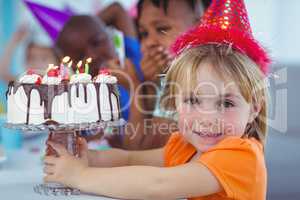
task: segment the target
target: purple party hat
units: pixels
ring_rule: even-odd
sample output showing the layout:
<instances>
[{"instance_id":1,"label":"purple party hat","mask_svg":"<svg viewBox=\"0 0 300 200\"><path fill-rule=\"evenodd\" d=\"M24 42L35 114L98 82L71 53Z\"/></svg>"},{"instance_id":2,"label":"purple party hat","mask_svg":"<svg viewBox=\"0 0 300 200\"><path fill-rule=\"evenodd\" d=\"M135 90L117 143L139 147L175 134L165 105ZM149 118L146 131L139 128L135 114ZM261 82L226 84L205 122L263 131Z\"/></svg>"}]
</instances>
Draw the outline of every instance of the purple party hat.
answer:
<instances>
[{"instance_id":1,"label":"purple party hat","mask_svg":"<svg viewBox=\"0 0 300 200\"><path fill-rule=\"evenodd\" d=\"M27 6L28 8L36 18L42 27L48 34L52 40L54 42L55 42L64 25L74 13L69 11L63 11L52 8L26 0L24 0L24 2Z\"/></svg>"}]
</instances>

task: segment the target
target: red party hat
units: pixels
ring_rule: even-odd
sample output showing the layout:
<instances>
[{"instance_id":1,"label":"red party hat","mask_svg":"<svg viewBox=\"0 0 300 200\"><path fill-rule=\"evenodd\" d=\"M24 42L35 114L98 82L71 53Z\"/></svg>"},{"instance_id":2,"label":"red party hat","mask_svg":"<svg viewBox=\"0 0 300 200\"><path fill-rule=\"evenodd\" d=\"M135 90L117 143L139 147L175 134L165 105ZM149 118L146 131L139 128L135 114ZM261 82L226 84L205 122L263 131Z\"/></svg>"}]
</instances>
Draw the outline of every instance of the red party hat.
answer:
<instances>
[{"instance_id":1,"label":"red party hat","mask_svg":"<svg viewBox=\"0 0 300 200\"><path fill-rule=\"evenodd\" d=\"M173 52L177 54L181 53L184 49L200 45L217 43L218 44L227 44L238 50L242 53L246 55L259 65L264 74L268 74L268 67L271 61L267 53L259 43L253 37L245 5L243 0L213 0L210 6L202 18L200 25L199 25L183 34L176 40L172 47Z\"/></svg>"}]
</instances>

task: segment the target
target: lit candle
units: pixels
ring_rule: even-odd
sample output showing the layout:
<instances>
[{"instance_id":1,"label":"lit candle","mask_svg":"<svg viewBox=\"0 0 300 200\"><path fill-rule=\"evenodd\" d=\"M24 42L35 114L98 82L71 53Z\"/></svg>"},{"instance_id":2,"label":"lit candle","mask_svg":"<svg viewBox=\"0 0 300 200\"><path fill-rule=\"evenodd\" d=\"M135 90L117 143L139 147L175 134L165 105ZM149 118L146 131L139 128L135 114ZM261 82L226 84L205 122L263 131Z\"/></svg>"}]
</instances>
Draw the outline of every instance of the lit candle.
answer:
<instances>
[{"instance_id":1,"label":"lit candle","mask_svg":"<svg viewBox=\"0 0 300 200\"><path fill-rule=\"evenodd\" d=\"M88 74L89 74L89 65L92 61L92 58L88 58L86 61L85 68L85 73Z\"/></svg>"},{"instance_id":2,"label":"lit candle","mask_svg":"<svg viewBox=\"0 0 300 200\"><path fill-rule=\"evenodd\" d=\"M68 63L68 67L69 77L72 73L73 75L73 71L72 67L73 61L72 60Z\"/></svg>"},{"instance_id":3,"label":"lit candle","mask_svg":"<svg viewBox=\"0 0 300 200\"><path fill-rule=\"evenodd\" d=\"M67 64L70 60L70 57L69 56L65 56L62 60L62 62L60 68L60 74L62 78L66 78L68 75L68 71L67 73L66 70ZM65 73L66 72L66 75Z\"/></svg>"},{"instance_id":4,"label":"lit candle","mask_svg":"<svg viewBox=\"0 0 300 200\"><path fill-rule=\"evenodd\" d=\"M76 74L79 74L80 73L80 69L82 65L82 61L80 61L77 63L77 67Z\"/></svg>"},{"instance_id":5,"label":"lit candle","mask_svg":"<svg viewBox=\"0 0 300 200\"><path fill-rule=\"evenodd\" d=\"M68 56L67 56L62 59L62 63L65 64L69 62L71 58Z\"/></svg>"}]
</instances>

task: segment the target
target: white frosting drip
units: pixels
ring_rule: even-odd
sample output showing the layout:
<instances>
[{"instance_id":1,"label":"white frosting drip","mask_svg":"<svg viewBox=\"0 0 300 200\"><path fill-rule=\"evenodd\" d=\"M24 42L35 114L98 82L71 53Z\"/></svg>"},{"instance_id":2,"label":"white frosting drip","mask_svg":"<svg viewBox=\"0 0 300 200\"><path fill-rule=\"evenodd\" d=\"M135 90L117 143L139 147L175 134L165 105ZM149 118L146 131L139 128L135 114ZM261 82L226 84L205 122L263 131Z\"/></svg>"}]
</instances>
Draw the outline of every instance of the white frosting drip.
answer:
<instances>
[{"instance_id":1,"label":"white frosting drip","mask_svg":"<svg viewBox=\"0 0 300 200\"><path fill-rule=\"evenodd\" d=\"M97 83L106 83L113 84L117 83L117 79L116 77L111 75L100 74L96 76L95 81Z\"/></svg>"},{"instance_id":2,"label":"white frosting drip","mask_svg":"<svg viewBox=\"0 0 300 200\"><path fill-rule=\"evenodd\" d=\"M90 83L92 79L91 75L89 74L83 73L79 73L81 74L75 74L71 76L70 82L71 84L74 83Z\"/></svg>"},{"instance_id":3,"label":"white frosting drip","mask_svg":"<svg viewBox=\"0 0 300 200\"><path fill-rule=\"evenodd\" d=\"M46 75L45 75L42 80L42 84L51 85L56 85L60 84L62 79L60 78L62 77L49 77Z\"/></svg>"},{"instance_id":4,"label":"white frosting drip","mask_svg":"<svg viewBox=\"0 0 300 200\"><path fill-rule=\"evenodd\" d=\"M33 74L29 75L27 74L23 76L19 79L20 84L21 83L23 83L34 84L40 76L36 74Z\"/></svg>"}]
</instances>

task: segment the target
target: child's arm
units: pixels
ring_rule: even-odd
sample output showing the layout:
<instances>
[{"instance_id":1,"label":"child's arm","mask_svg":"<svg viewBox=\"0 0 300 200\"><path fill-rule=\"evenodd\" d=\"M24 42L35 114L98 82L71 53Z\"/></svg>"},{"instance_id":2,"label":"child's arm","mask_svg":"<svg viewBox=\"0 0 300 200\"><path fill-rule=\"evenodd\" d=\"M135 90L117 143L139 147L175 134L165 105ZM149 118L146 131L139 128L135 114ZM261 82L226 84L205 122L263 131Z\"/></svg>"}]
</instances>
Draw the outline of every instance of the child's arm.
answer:
<instances>
[{"instance_id":1,"label":"child's arm","mask_svg":"<svg viewBox=\"0 0 300 200\"><path fill-rule=\"evenodd\" d=\"M17 31L16 31L4 50L3 55L0 59L0 68L1 74L0 72L1 77L0 78L8 82L13 80L16 78L9 73L9 67L10 67L14 52L20 43L24 40L28 33L28 31L25 25L21 25Z\"/></svg>"},{"instance_id":2,"label":"child's arm","mask_svg":"<svg viewBox=\"0 0 300 200\"><path fill-rule=\"evenodd\" d=\"M142 165L159 166L163 166L163 148L143 151L128 151L120 149L113 149L100 151L98 150L88 150L87 142L82 137L79 141L80 149L80 155L87 155L87 159L89 167L116 167L132 165ZM63 148L58 144L53 144L48 141L48 143L59 147L56 148Z\"/></svg>"},{"instance_id":3,"label":"child's arm","mask_svg":"<svg viewBox=\"0 0 300 200\"><path fill-rule=\"evenodd\" d=\"M160 167L140 166L136 166L112 168L88 168L82 171L81 175L77 177L77 180L73 186L85 192L108 196L116 198L127 199L174 199L210 195L218 192L222 189L216 178L211 174L209 170L199 163L188 163L188 164L176 167L166 168Z\"/></svg>"},{"instance_id":4,"label":"child's arm","mask_svg":"<svg viewBox=\"0 0 300 200\"><path fill-rule=\"evenodd\" d=\"M64 184L67 186L77 188L84 192L124 199L171 199L204 196L219 192L222 188L217 180L214 176L203 164L196 162L189 163L181 166L165 168L161 167L139 166L135 166L108 168L96 168L88 167L87 159L85 155L80 158L76 158L70 155L62 146L50 143L50 144L58 153L60 157L46 157L45 160L46 165L44 170L47 175L44 179L47 182L56 182Z\"/></svg>"},{"instance_id":5,"label":"child's arm","mask_svg":"<svg viewBox=\"0 0 300 200\"><path fill-rule=\"evenodd\" d=\"M136 37L136 32L134 23L130 16L128 14L126 10L118 3L114 3L112 4L102 11L98 13L98 15L107 25L111 25L123 32L126 36Z\"/></svg>"},{"instance_id":6,"label":"child's arm","mask_svg":"<svg viewBox=\"0 0 300 200\"><path fill-rule=\"evenodd\" d=\"M89 166L96 167L117 167L131 165L138 165L159 166L163 166L163 148L159 149L150 150L142 151L129 151L118 149L113 149L102 151L89 150L88 155Z\"/></svg>"}]
</instances>

